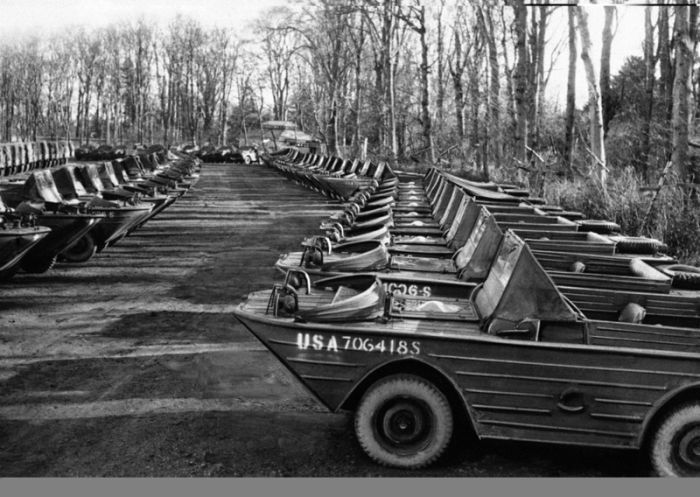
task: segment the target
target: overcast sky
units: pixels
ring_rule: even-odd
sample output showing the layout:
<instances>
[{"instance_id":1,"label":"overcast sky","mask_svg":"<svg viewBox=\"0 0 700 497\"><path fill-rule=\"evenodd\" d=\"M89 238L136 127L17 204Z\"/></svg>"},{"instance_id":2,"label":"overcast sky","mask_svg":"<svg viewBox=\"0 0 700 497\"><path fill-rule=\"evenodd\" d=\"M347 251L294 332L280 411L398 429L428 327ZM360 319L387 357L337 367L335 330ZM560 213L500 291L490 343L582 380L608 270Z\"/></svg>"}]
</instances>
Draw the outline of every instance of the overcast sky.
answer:
<instances>
[{"instance_id":1,"label":"overcast sky","mask_svg":"<svg viewBox=\"0 0 700 497\"><path fill-rule=\"evenodd\" d=\"M101 26L124 20L134 20L142 17L165 23L179 13L199 20L205 24L243 28L263 11L275 5L282 4L285 0L0 0L0 30L6 34L27 33L37 30L44 32L64 29L68 26L78 24Z\"/></svg>"},{"instance_id":2,"label":"overcast sky","mask_svg":"<svg viewBox=\"0 0 700 497\"><path fill-rule=\"evenodd\" d=\"M615 75L622 66L626 58L633 55L642 57L643 53L642 45L644 36L644 6L626 6L622 5L617 7L618 17L618 23L611 49L611 75ZM565 102L568 68L568 14L565 8L555 10L550 24L552 31L550 43L552 47L563 37L563 50L554 68L547 90L548 98L557 101L563 107ZM604 23L604 10L602 6L589 6L588 10L589 16L589 27L592 43L592 58L599 75L599 68L602 34ZM587 85L584 68L580 56L580 40L577 39L579 54L579 60L577 70L577 106L583 106L587 100Z\"/></svg>"},{"instance_id":3,"label":"overcast sky","mask_svg":"<svg viewBox=\"0 0 700 497\"><path fill-rule=\"evenodd\" d=\"M288 3L284 0L0 0L0 38L8 39L18 35L36 33L44 35L66 29L72 25L103 26L115 22L143 18L152 19L154 23L165 25L178 13L194 18L207 25L227 26L246 31L250 24L266 10L273 6ZM611 73L615 75L628 55L642 55L643 23L644 7L622 6L617 8L619 13L619 26L613 43L611 61ZM553 72L547 92L548 99L564 104L568 63L568 49L565 41L563 50ZM598 64L603 23L603 10L601 6L591 6L589 10L591 36L593 40L594 60ZM560 38L568 36L566 8L555 10L550 26L552 45ZM587 89L583 67L579 61L577 84L578 102L581 106L585 102Z\"/></svg>"}]
</instances>

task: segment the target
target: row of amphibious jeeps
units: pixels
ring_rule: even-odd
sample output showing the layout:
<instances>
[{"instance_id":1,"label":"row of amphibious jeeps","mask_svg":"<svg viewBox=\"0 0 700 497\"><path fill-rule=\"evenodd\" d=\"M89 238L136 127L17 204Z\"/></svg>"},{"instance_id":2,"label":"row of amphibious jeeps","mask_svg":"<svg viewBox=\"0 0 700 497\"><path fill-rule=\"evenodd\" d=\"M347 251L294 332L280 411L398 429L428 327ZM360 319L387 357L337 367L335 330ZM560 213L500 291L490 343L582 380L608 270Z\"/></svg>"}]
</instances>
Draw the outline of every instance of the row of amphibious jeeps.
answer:
<instances>
[{"instance_id":1,"label":"row of amphibious jeeps","mask_svg":"<svg viewBox=\"0 0 700 497\"><path fill-rule=\"evenodd\" d=\"M46 142L0 143L0 281L7 281L20 270L30 273L43 273L51 269L58 260L71 263L85 262L95 254L115 244L171 205L198 180L199 161L183 154L177 154L155 145L137 154L102 162L73 162L74 147L70 142Z\"/></svg>"},{"instance_id":2,"label":"row of amphibious jeeps","mask_svg":"<svg viewBox=\"0 0 700 497\"><path fill-rule=\"evenodd\" d=\"M302 241L299 251L282 255L277 262L281 280L270 289L254 292L235 311L236 316L328 409L353 411L355 435L367 455L381 464L416 469L436 462L451 443L457 427L467 426L479 439L508 439L572 445L648 450L654 470L661 475L700 476L700 299L698 269L679 265L659 240L622 235L616 223L589 219L546 202L513 185L471 182L433 168L424 177L392 171L388 164L288 152L265 157L265 162L288 178L339 202L339 210Z\"/></svg>"}]
</instances>

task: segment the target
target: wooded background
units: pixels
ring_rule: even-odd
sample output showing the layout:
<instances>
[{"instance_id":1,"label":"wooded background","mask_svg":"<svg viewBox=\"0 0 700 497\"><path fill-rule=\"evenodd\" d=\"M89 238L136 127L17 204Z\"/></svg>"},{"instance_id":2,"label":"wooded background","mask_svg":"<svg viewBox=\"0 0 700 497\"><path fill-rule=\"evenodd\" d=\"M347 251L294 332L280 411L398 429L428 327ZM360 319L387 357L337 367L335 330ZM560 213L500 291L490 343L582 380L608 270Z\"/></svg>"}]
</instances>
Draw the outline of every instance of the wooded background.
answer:
<instances>
[{"instance_id":1,"label":"wooded background","mask_svg":"<svg viewBox=\"0 0 700 497\"><path fill-rule=\"evenodd\" d=\"M527 5L521 0L317 0L296 2L263 13L248 38L226 28L209 28L190 18L178 17L165 26L147 19L95 29L83 28L44 38L41 33L0 46L0 139L68 138L80 143L240 143L260 140L260 122L270 119L291 120L326 143L329 154L357 157L365 145L370 156L399 164L439 164L476 177L518 180L541 194L594 214L620 219L634 232L656 234L660 222L696 206L698 176L691 148L700 84L697 62L698 8L669 1L666 6L577 6ZM610 58L619 8L644 9L645 23L638 28L644 56L629 56L618 74L610 74ZM648 199L640 188L657 184L668 160L675 166L662 180L676 195L658 200L660 206L683 199L675 211L646 213ZM567 105L559 106L547 91L556 59L569 57ZM585 74L589 85L584 109L576 109L576 71ZM589 9L605 9L604 27L589 26ZM563 36L555 37L552 22L555 15L569 23ZM610 197L620 189L634 206L614 206ZM592 39L600 40L603 54L594 65L591 52ZM623 209L645 212L624 220Z\"/></svg>"}]
</instances>

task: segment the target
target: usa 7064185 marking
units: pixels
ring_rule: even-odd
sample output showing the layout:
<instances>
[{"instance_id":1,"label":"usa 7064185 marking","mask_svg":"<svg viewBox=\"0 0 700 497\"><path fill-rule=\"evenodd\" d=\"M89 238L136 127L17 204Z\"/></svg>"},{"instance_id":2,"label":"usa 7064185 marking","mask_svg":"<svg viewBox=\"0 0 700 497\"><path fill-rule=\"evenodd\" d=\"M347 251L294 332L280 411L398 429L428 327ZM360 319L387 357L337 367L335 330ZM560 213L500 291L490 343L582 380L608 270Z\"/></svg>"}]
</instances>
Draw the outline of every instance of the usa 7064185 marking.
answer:
<instances>
[{"instance_id":1,"label":"usa 7064185 marking","mask_svg":"<svg viewBox=\"0 0 700 497\"><path fill-rule=\"evenodd\" d=\"M368 337L327 335L304 333L297 333L296 346L301 350L310 350L331 352L352 351L356 351L402 355L416 355L420 354L420 342L406 340Z\"/></svg>"}]
</instances>

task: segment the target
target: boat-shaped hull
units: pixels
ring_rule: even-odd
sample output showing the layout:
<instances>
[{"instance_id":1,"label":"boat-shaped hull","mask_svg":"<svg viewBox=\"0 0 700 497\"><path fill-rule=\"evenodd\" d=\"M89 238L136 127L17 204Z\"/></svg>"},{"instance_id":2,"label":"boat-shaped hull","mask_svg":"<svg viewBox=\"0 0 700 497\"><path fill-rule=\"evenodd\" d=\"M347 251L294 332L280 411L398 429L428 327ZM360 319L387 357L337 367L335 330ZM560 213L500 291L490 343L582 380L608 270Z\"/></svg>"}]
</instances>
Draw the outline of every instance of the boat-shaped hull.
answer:
<instances>
[{"instance_id":1,"label":"boat-shaped hull","mask_svg":"<svg viewBox=\"0 0 700 497\"><path fill-rule=\"evenodd\" d=\"M508 234L484 284L474 289L463 311L444 310L445 319L417 318L410 313L418 305L430 304L430 297L416 296L401 299L386 293L385 314L341 322L317 319L305 309L332 306L339 294L338 311L343 312L344 284L338 280L336 298L323 293L332 283L327 281L305 291L301 287L292 302L271 298L275 292L256 292L233 312L238 320L254 335L330 410L356 410L354 427L366 453L379 462L404 467L418 467L433 462L442 451L436 449L430 458L418 457L428 446L433 450L436 438L415 434L388 445L381 444L395 432L381 422L364 428L365 417L390 422L397 402L404 406L402 419L425 421L410 405L430 405L429 423L469 424L478 437L621 448L640 448L653 437L657 426L687 394L700 386L700 335L697 330L584 319L569 305L523 242ZM699 471L690 464L680 464L681 471L697 476ZM432 402L436 395L450 408L448 413ZM383 448L372 448L361 442L376 439ZM381 394L387 406L369 401ZM410 391L403 389L406 380L414 385ZM362 287L350 295L365 295ZM427 442L413 446L414 438ZM449 439L438 441L446 448ZM414 396L424 400L412 404ZM676 445L685 456L683 444Z\"/></svg>"},{"instance_id":2,"label":"boat-shaped hull","mask_svg":"<svg viewBox=\"0 0 700 497\"><path fill-rule=\"evenodd\" d=\"M38 223L51 229L50 233L28 252L22 260L22 268L26 271L34 273L44 272L51 268L57 256L80 239L103 219L103 215L73 214L48 213L38 216Z\"/></svg>"},{"instance_id":3,"label":"boat-shaped hull","mask_svg":"<svg viewBox=\"0 0 700 497\"><path fill-rule=\"evenodd\" d=\"M38 243L50 233L50 228L42 227L32 227L4 228L0 228L0 279L6 279L12 276L17 269L22 258Z\"/></svg>"},{"instance_id":4,"label":"boat-shaped hull","mask_svg":"<svg viewBox=\"0 0 700 497\"><path fill-rule=\"evenodd\" d=\"M94 239L98 252L125 236L130 229L138 224L150 214L152 206L148 205L121 207L116 208L98 207L91 208L89 212L103 216L102 221L91 229L89 233Z\"/></svg>"}]
</instances>

